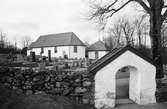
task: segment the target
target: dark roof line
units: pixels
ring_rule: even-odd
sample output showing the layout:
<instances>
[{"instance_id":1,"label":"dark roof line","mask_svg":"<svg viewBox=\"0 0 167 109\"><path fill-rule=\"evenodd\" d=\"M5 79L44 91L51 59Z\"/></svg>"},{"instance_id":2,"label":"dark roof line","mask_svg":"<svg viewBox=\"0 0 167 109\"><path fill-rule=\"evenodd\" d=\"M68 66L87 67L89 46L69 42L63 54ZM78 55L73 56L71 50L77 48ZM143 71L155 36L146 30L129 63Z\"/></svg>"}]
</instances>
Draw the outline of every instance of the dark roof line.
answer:
<instances>
[{"instance_id":1,"label":"dark roof line","mask_svg":"<svg viewBox=\"0 0 167 109\"><path fill-rule=\"evenodd\" d=\"M85 46L83 45L58 45L54 46L48 46L36 47L28 47L29 49L36 48L41 48L48 47L52 47L65 46Z\"/></svg>"},{"instance_id":2,"label":"dark roof line","mask_svg":"<svg viewBox=\"0 0 167 109\"><path fill-rule=\"evenodd\" d=\"M134 48L130 46L126 46L122 48L117 48L111 51L104 56L88 67L88 70L91 72L95 73L111 62L121 55L128 50L132 52L138 56L151 64L155 66L157 66L155 62L153 60L142 53Z\"/></svg>"}]
</instances>

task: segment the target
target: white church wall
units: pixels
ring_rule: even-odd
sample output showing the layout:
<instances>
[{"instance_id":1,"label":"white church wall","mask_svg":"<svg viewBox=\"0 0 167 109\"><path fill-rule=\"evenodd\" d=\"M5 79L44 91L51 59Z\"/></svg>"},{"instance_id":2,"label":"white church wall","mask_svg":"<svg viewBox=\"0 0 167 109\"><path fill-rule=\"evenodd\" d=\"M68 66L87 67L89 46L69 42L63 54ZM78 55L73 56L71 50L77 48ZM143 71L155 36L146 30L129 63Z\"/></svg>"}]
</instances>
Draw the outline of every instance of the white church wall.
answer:
<instances>
[{"instance_id":1,"label":"white church wall","mask_svg":"<svg viewBox=\"0 0 167 109\"><path fill-rule=\"evenodd\" d=\"M80 59L81 58L85 58L85 51L86 47L84 46L77 46L77 52L75 54L74 50L74 46L69 46L69 51L70 49L69 56L71 58L75 58Z\"/></svg>"},{"instance_id":2,"label":"white church wall","mask_svg":"<svg viewBox=\"0 0 167 109\"><path fill-rule=\"evenodd\" d=\"M96 59L95 55L95 51L89 51L88 54L88 58L91 59ZM98 59L99 59L104 56L104 55L108 53L108 51L98 51Z\"/></svg>"},{"instance_id":3,"label":"white church wall","mask_svg":"<svg viewBox=\"0 0 167 109\"><path fill-rule=\"evenodd\" d=\"M44 47L43 50L42 56L48 56L48 52L50 49L51 53L51 57L54 58L52 57L57 57L57 58L61 57L63 58L65 54L66 56L67 54L68 58L75 58L79 59L81 58L85 58L85 48L87 47L83 46L77 46L77 51L78 52L74 53L74 46L57 46L57 52L55 52L55 47ZM27 55L30 55L30 52L35 52L36 55L40 55L41 51L41 48L32 48L31 50L27 50Z\"/></svg>"}]
</instances>

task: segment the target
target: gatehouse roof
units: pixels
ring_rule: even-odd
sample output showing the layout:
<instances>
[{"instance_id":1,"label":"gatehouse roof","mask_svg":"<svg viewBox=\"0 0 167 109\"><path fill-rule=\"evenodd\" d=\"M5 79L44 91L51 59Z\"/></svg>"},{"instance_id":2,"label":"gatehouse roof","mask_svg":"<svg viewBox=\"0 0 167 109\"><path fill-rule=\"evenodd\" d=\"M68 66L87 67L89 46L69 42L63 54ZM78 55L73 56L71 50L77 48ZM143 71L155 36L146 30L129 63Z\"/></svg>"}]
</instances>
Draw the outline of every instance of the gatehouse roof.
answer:
<instances>
[{"instance_id":1,"label":"gatehouse roof","mask_svg":"<svg viewBox=\"0 0 167 109\"><path fill-rule=\"evenodd\" d=\"M136 49L128 45L128 46L123 47L119 48L116 48L112 50L108 53L98 60L96 61L88 67L88 69L90 72L94 72L95 73L111 62L118 58L118 57L127 51L129 51L133 53L146 61L151 64L155 66L156 66L156 63L150 58L142 53Z\"/></svg>"}]
</instances>

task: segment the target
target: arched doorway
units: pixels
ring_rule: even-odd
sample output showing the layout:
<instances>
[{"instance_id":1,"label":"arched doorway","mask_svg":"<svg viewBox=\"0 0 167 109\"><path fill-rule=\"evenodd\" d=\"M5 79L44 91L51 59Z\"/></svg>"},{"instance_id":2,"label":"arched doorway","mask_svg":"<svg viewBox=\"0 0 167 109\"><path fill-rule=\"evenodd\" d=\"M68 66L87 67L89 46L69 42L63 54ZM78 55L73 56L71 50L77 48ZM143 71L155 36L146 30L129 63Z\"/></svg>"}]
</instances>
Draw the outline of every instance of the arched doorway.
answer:
<instances>
[{"instance_id":1,"label":"arched doorway","mask_svg":"<svg viewBox=\"0 0 167 109\"><path fill-rule=\"evenodd\" d=\"M105 108L103 109L111 108L115 107L116 99L117 99L116 82L116 75L120 69L125 68L123 67L128 67L129 71L129 93L125 95L134 102L140 105L142 105L152 103L156 103L155 95L156 87L156 83L155 79L156 69L154 62L150 59L146 57L136 50L130 47L124 47L126 48L119 49L115 51L109 53L104 56L91 65L89 68L90 73L95 74L94 76L95 86L95 99L94 97L95 107L98 109Z\"/></svg>"},{"instance_id":2,"label":"arched doorway","mask_svg":"<svg viewBox=\"0 0 167 109\"><path fill-rule=\"evenodd\" d=\"M137 68L132 66L127 66L120 68L116 73L115 78L116 76L115 82L116 80L115 84L116 82L115 88L116 86L115 91L116 89L115 93L116 91L116 104L129 103L131 103L136 102L137 98L136 97L139 91L138 92L139 88L139 76L137 70Z\"/></svg>"},{"instance_id":3,"label":"arched doorway","mask_svg":"<svg viewBox=\"0 0 167 109\"><path fill-rule=\"evenodd\" d=\"M116 74L116 99L125 99L129 98L129 79L130 75L129 68L128 67L124 67L119 70L118 71Z\"/></svg>"}]
</instances>

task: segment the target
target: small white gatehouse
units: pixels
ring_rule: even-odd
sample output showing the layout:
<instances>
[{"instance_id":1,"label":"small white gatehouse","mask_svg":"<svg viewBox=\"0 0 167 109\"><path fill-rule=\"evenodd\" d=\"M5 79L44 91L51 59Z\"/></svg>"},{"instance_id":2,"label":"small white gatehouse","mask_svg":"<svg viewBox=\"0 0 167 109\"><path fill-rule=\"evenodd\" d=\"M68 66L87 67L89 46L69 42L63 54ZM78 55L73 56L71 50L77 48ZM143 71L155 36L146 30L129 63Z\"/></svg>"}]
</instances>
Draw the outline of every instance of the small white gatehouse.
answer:
<instances>
[{"instance_id":1,"label":"small white gatehouse","mask_svg":"<svg viewBox=\"0 0 167 109\"><path fill-rule=\"evenodd\" d=\"M89 60L90 59L99 59L109 52L109 48L108 50L107 48L103 42L102 41L98 41L88 47L87 50Z\"/></svg>"},{"instance_id":2,"label":"small white gatehouse","mask_svg":"<svg viewBox=\"0 0 167 109\"><path fill-rule=\"evenodd\" d=\"M30 45L28 50L27 51L27 55L30 55L30 52L35 52L35 55L39 55L46 56L50 55L52 59L53 57L60 58L60 57L62 58L66 57L71 58L75 58L79 59L81 58L85 58L85 51L86 47L84 43L72 32L67 32L65 33L54 34L44 35L40 36L37 40Z\"/></svg>"},{"instance_id":3,"label":"small white gatehouse","mask_svg":"<svg viewBox=\"0 0 167 109\"><path fill-rule=\"evenodd\" d=\"M129 95L129 99L138 104L143 105L143 104L156 103L155 93L156 89L156 79L155 81L156 70L155 63L149 58L141 53L137 50L129 46L127 46L119 49L115 49L111 51L100 59L98 60L89 67L89 71L94 75L95 87L95 107L98 109L102 109L100 108L106 109L115 107L116 98L116 75L119 70L124 67L128 67L129 69L130 74L129 79Z\"/></svg>"}]
</instances>

